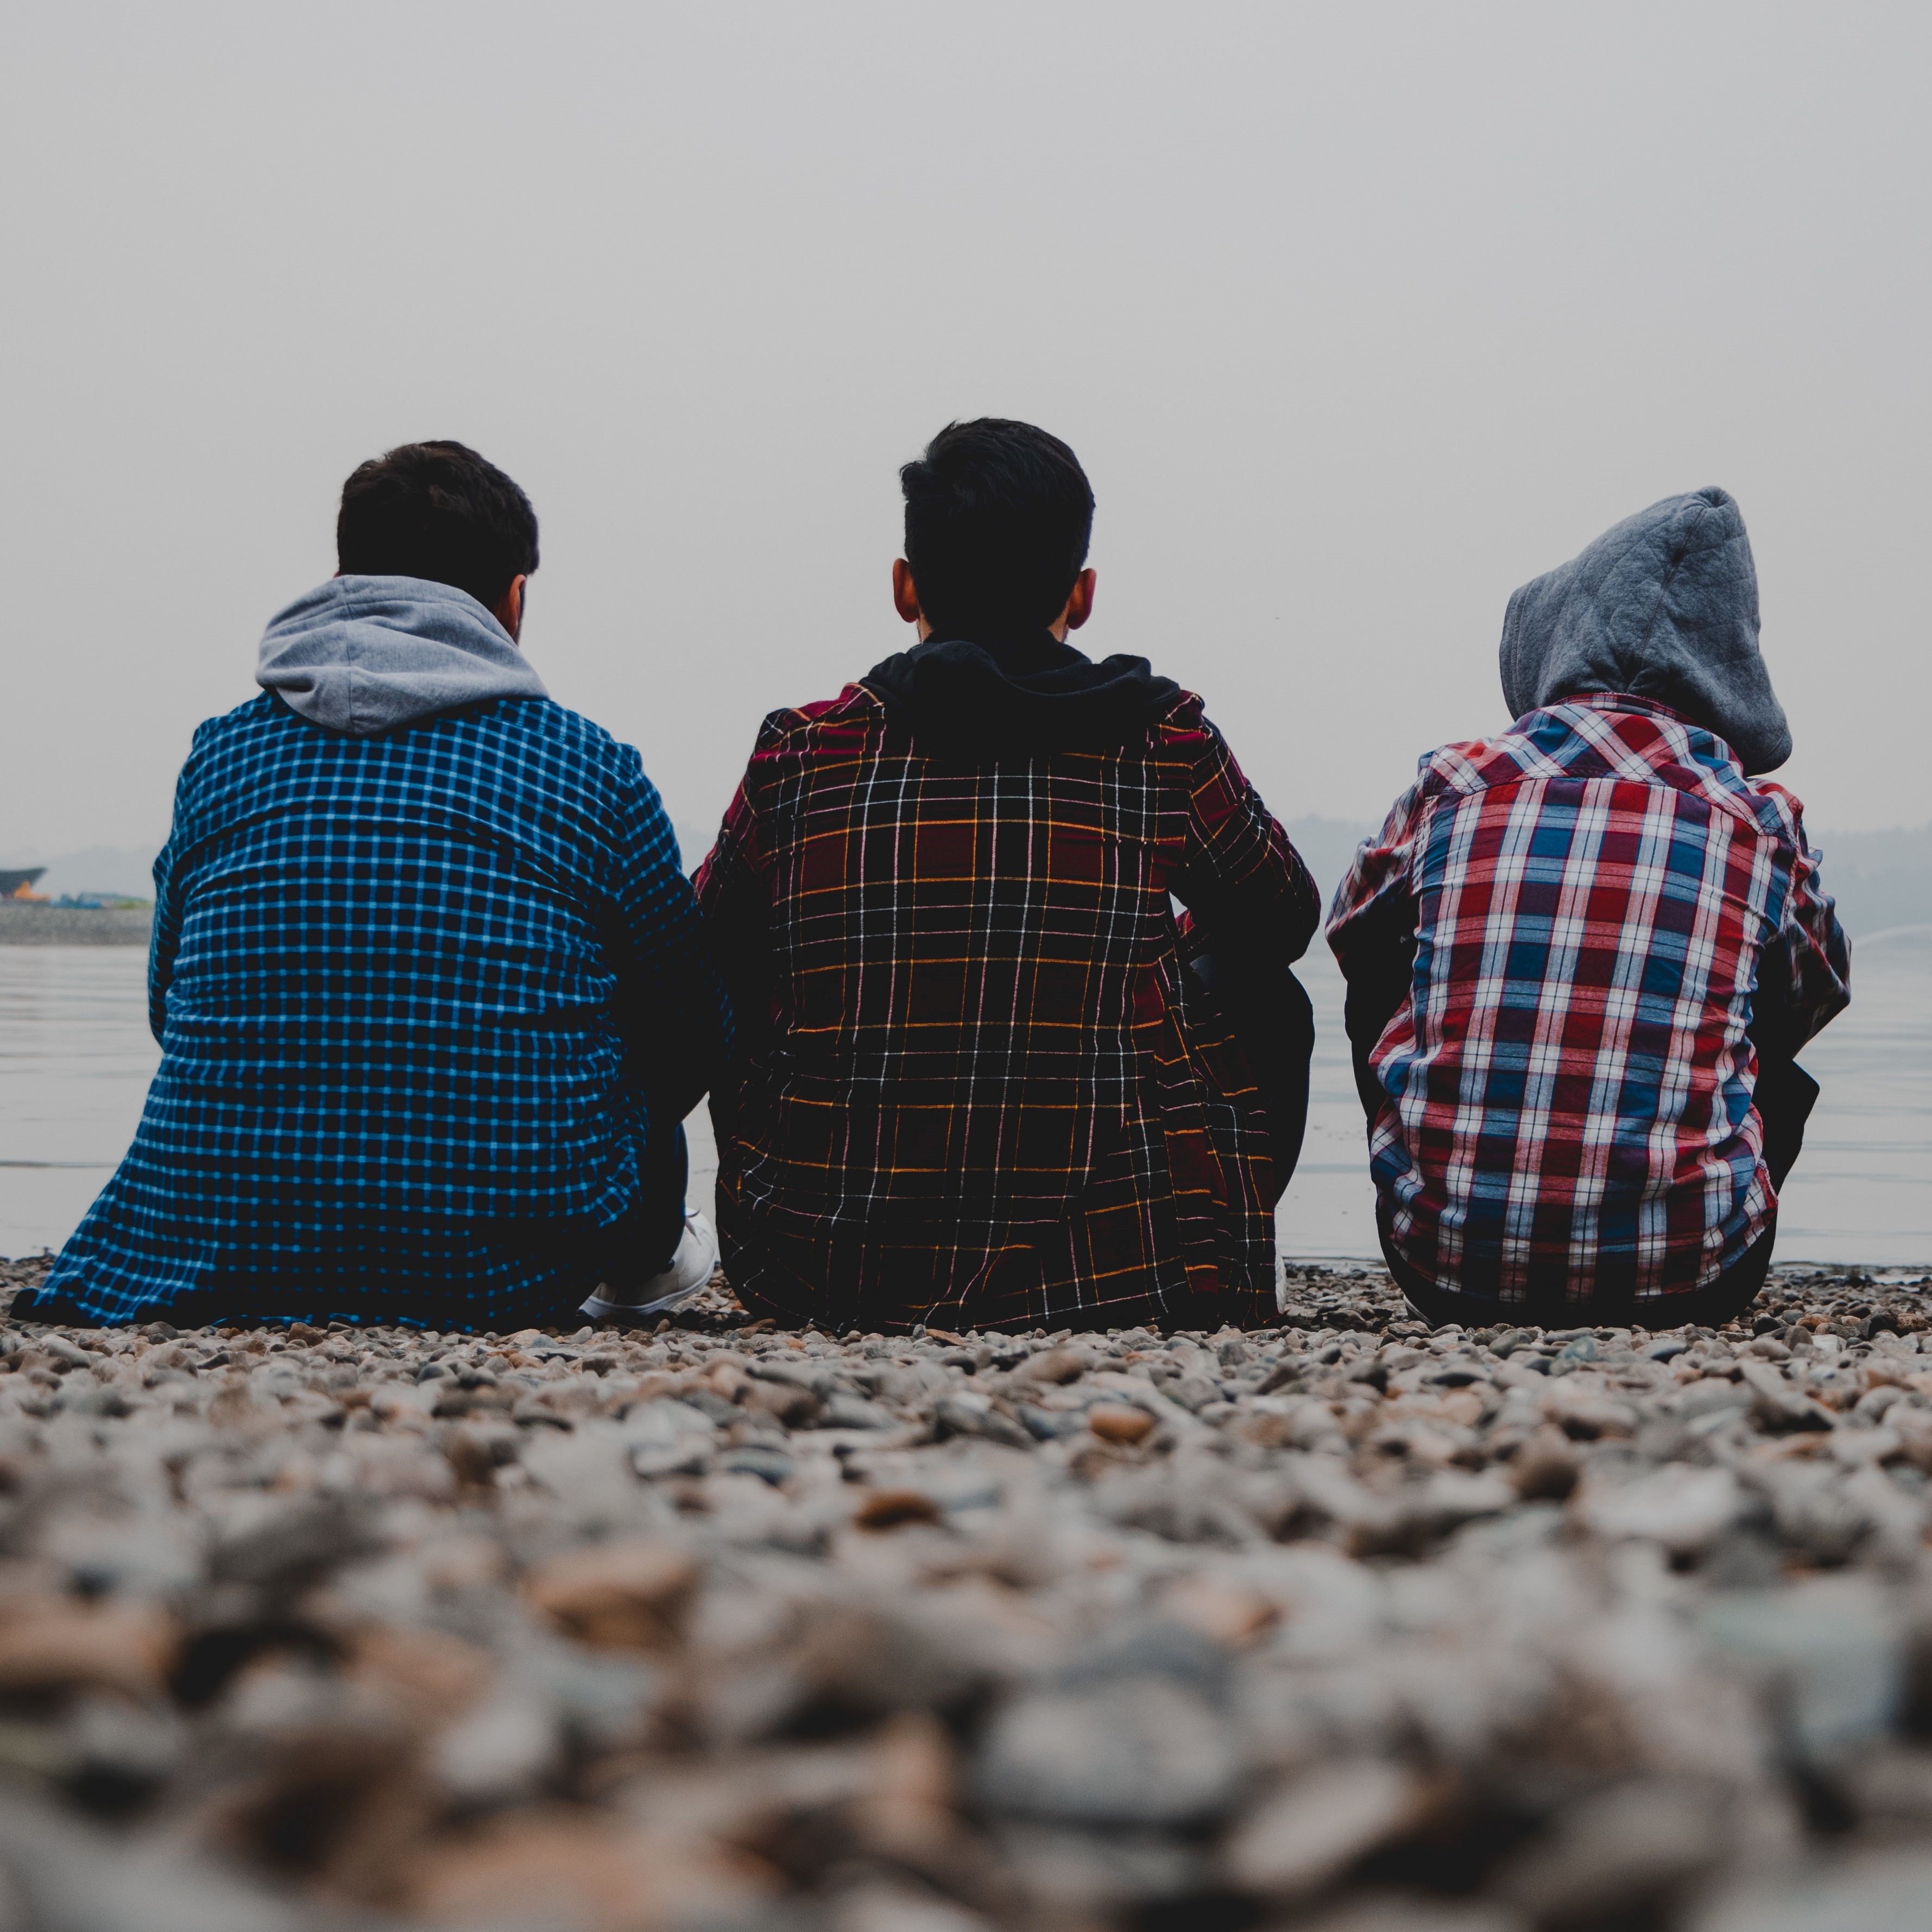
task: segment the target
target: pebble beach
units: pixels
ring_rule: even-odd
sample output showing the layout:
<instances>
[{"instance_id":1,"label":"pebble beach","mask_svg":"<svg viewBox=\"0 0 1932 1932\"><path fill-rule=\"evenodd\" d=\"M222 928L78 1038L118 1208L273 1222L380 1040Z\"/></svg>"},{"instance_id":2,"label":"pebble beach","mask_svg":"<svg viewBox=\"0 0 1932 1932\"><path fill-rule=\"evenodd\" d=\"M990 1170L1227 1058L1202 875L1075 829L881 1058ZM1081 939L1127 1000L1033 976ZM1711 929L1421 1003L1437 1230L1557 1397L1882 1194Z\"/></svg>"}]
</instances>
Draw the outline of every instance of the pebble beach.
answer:
<instances>
[{"instance_id":1,"label":"pebble beach","mask_svg":"<svg viewBox=\"0 0 1932 1932\"><path fill-rule=\"evenodd\" d=\"M1425 1330L1374 1269L1292 1269L1279 1326L1254 1334L837 1336L748 1322L722 1283L655 1331L448 1335L400 1330L0 1329L0 1932L314 1932L349 1927L539 1932L1777 1932L1922 1927L1932 1882L1932 1277L1916 1271L1778 1270L1750 1322L1720 1330ZM45 1260L0 1263L0 1294L39 1278Z\"/></svg>"}]
</instances>

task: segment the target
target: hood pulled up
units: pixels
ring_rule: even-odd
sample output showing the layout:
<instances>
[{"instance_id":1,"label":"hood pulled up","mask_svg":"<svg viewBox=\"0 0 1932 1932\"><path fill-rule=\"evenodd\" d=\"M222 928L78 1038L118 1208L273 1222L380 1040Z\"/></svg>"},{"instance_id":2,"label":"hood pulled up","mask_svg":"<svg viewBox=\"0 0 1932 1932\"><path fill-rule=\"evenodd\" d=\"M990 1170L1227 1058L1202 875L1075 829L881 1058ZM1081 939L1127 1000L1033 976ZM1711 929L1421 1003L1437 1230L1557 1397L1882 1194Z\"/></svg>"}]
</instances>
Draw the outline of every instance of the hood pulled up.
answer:
<instances>
[{"instance_id":1,"label":"hood pulled up","mask_svg":"<svg viewBox=\"0 0 1932 1932\"><path fill-rule=\"evenodd\" d=\"M542 698L548 695L542 682L494 616L469 593L440 582L403 576L345 574L332 578L289 605L272 620L261 642L256 681L312 722L354 736L370 736L478 702L509 697Z\"/></svg>"},{"instance_id":2,"label":"hood pulled up","mask_svg":"<svg viewBox=\"0 0 1932 1932\"><path fill-rule=\"evenodd\" d=\"M1625 694L1656 701L1712 732L1732 748L1748 776L1774 770L1790 756L1791 734L1760 650L1760 608L1754 562L1742 518L1733 498L1716 487L1665 499L1612 527L1571 560L1515 591L1508 604L1499 652L1502 688L1513 718L1586 692Z\"/></svg>"},{"instance_id":3,"label":"hood pulled up","mask_svg":"<svg viewBox=\"0 0 1932 1932\"><path fill-rule=\"evenodd\" d=\"M980 640L934 636L875 665L861 682L882 701L890 721L909 728L922 748L968 758L1036 756L1070 751L1099 752L1114 750L1139 737L1180 694L1174 681L1154 675L1145 658L1117 655L1096 663L1042 627L1038 632Z\"/></svg>"}]
</instances>

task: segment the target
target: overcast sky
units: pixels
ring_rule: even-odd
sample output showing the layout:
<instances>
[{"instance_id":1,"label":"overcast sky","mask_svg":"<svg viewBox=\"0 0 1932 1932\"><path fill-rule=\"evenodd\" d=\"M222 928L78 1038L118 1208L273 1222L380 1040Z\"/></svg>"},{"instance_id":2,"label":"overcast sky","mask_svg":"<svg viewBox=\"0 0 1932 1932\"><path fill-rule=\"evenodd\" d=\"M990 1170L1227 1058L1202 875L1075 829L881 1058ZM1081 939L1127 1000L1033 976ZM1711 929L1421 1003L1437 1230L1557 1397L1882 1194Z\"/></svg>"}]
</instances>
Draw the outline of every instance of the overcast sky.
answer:
<instances>
[{"instance_id":1,"label":"overcast sky","mask_svg":"<svg viewBox=\"0 0 1932 1932\"><path fill-rule=\"evenodd\" d=\"M1784 774L1819 826L1924 824L1932 685L1923 578L1928 510L1928 22L1924 7L992 4L214 5L11 8L0 56L7 629L0 848L158 840L194 724L248 699L263 622L332 571L335 494L356 462L399 441L444 435L471 442L525 485L543 524L525 646L555 695L638 745L677 818L715 823L767 709L826 695L910 639L890 606L899 465L948 418L994 412L1038 421L1074 445L1096 490L1097 608L1084 646L1135 652L1202 692L1276 812L1378 819L1427 747L1504 724L1495 649L1509 591L1658 496L1718 482L1740 498L1760 568L1766 652L1798 746Z\"/></svg>"}]
</instances>

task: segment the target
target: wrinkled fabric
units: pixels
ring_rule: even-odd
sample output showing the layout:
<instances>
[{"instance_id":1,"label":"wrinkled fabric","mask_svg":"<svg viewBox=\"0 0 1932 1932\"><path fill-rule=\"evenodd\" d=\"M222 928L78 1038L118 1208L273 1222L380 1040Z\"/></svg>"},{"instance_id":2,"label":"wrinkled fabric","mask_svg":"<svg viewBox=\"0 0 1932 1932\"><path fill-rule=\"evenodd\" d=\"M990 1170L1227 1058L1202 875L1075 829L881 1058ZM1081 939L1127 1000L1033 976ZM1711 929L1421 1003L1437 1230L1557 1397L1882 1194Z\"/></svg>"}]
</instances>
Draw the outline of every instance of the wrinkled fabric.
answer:
<instances>
[{"instance_id":1,"label":"wrinkled fabric","mask_svg":"<svg viewBox=\"0 0 1932 1932\"><path fill-rule=\"evenodd\" d=\"M876 665L862 682L880 698L891 722L910 732L922 748L983 757L1022 756L1064 751L1106 752L1138 740L1181 694L1174 681L1154 674L1145 658L1116 654L1096 663L1041 626L1035 632L1006 636L934 637Z\"/></svg>"},{"instance_id":2,"label":"wrinkled fabric","mask_svg":"<svg viewBox=\"0 0 1932 1932\"><path fill-rule=\"evenodd\" d=\"M407 577L347 574L332 578L289 605L271 620L260 646L256 681L310 722L354 736L370 736L470 705L509 698L543 698L546 688L497 620L469 593L446 584Z\"/></svg>"},{"instance_id":3,"label":"wrinkled fabric","mask_svg":"<svg viewBox=\"0 0 1932 1932\"><path fill-rule=\"evenodd\" d=\"M1719 488L1666 498L1614 526L1568 562L1517 590L1508 604L1499 652L1502 684L1512 718L1591 692L1626 693L1664 704L1725 742L1748 776L1774 770L1791 755L1791 734L1760 652L1758 585L1748 537L1736 500Z\"/></svg>"},{"instance_id":4,"label":"wrinkled fabric","mask_svg":"<svg viewBox=\"0 0 1932 1932\"><path fill-rule=\"evenodd\" d=\"M548 699L499 699L370 736L320 729L268 694L200 728L178 785L171 836L157 863L150 1018L163 1052L132 1148L21 1316L92 1323L314 1317L501 1330L562 1320L613 1268L662 1264L662 1252L626 1256L615 1243L645 1197L645 1168L669 1148L729 1045L729 1016L668 819L633 749Z\"/></svg>"},{"instance_id":5,"label":"wrinkled fabric","mask_svg":"<svg viewBox=\"0 0 1932 1932\"><path fill-rule=\"evenodd\" d=\"M1305 868L1190 694L1119 748L1009 760L932 755L866 686L767 719L698 889L749 1045L735 1088L716 1090L718 1223L728 1279L746 1306L788 1319L904 1330L920 1321L985 1329L1264 1322L1274 1318L1275 1182L1262 1100L1226 1016L1181 964L1170 892L1287 962L1300 956L1319 919L1318 896Z\"/></svg>"},{"instance_id":6,"label":"wrinkled fabric","mask_svg":"<svg viewBox=\"0 0 1932 1932\"><path fill-rule=\"evenodd\" d=\"M1336 890L1328 936L1348 981L1365 1100L1373 1110L1369 1157L1388 1237L1406 1264L1442 1291L1496 1298L1529 1318L1553 1320L1618 1301L1654 1326L1672 1325L1670 1298L1709 1287L1758 1240L1777 1202L1753 1096L1759 1073L1754 1026L1793 1052L1849 1001L1850 948L1804 836L1799 802L1775 784L1748 782L1726 744L1664 708L1628 698L1592 697L1534 710L1494 740L1445 746L1422 760L1420 776ZM1402 993L1372 1041L1354 1022L1357 990L1395 976Z\"/></svg>"}]
</instances>

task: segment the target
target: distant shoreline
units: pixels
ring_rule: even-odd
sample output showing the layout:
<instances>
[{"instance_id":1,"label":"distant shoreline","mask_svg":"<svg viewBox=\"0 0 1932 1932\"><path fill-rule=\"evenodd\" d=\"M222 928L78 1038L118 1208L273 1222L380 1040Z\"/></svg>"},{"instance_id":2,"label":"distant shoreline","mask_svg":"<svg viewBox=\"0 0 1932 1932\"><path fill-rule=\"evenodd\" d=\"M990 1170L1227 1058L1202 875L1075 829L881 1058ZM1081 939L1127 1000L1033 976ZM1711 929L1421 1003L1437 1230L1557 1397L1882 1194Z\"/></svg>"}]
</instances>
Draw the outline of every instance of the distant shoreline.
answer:
<instances>
[{"instance_id":1,"label":"distant shoreline","mask_svg":"<svg viewBox=\"0 0 1932 1932\"><path fill-rule=\"evenodd\" d=\"M147 946L152 933L152 915L151 909L67 908L20 902L0 902L0 946Z\"/></svg>"}]
</instances>

